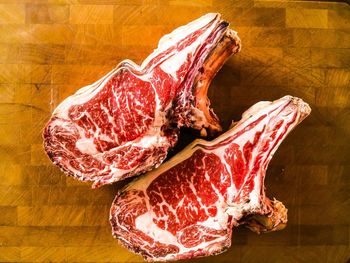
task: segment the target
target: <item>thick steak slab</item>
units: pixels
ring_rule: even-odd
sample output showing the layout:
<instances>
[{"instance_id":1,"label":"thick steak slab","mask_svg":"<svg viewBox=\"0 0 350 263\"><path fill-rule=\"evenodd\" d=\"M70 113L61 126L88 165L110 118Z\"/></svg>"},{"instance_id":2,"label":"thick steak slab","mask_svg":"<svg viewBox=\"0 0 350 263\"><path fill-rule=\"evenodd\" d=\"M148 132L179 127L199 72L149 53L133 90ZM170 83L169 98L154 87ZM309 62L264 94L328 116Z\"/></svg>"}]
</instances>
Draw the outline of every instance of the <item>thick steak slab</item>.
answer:
<instances>
[{"instance_id":1,"label":"thick steak slab","mask_svg":"<svg viewBox=\"0 0 350 263\"><path fill-rule=\"evenodd\" d=\"M310 107L300 99L287 96L273 102L261 102L254 105L243 114L242 119L231 129L213 141L196 140L180 153L157 169L135 180L118 193L111 208L110 217L113 234L122 244L131 250L142 255L149 261L158 261L184 259L221 253L230 247L232 227L244 223L256 233L277 230L283 228L287 221L287 209L277 200L271 201L265 196L264 179L268 164L276 150L288 133L300 123L310 112Z\"/></svg>"},{"instance_id":2,"label":"thick steak slab","mask_svg":"<svg viewBox=\"0 0 350 263\"><path fill-rule=\"evenodd\" d=\"M220 131L220 126L214 113L210 110L206 92L212 78L229 56L239 50L240 42L236 32L228 29L228 23L220 19L220 14L208 14L192 22L175 30L161 39L156 50L145 59L141 66L137 65L129 60L122 61L115 69L93 84L80 89L73 95L67 98L56 108L43 133L45 150L51 160L69 175L83 181L92 181L94 187L114 182L149 170L159 165L165 158L169 149L176 143L179 127L185 126L212 131ZM212 64L213 59L218 64Z\"/></svg>"}]
</instances>

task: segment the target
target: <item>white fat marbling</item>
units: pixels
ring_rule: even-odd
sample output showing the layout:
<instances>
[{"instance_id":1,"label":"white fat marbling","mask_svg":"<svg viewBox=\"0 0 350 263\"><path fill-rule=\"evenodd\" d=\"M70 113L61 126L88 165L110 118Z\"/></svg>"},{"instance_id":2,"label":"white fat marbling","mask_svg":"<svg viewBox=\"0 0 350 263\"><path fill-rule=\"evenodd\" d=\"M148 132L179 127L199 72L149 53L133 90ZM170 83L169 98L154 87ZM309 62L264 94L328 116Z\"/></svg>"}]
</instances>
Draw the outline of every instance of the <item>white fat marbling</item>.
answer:
<instances>
[{"instance_id":1,"label":"white fat marbling","mask_svg":"<svg viewBox=\"0 0 350 263\"><path fill-rule=\"evenodd\" d=\"M179 52L175 53L161 64L160 67L164 72L170 74L173 78L177 80L177 72L180 68L185 62L186 61L188 56L187 56L191 51L191 46L189 46Z\"/></svg>"},{"instance_id":2,"label":"white fat marbling","mask_svg":"<svg viewBox=\"0 0 350 263\"><path fill-rule=\"evenodd\" d=\"M82 138L76 141L76 146L79 151L85 154L94 155L99 153L96 148L92 138Z\"/></svg>"},{"instance_id":3,"label":"white fat marbling","mask_svg":"<svg viewBox=\"0 0 350 263\"><path fill-rule=\"evenodd\" d=\"M74 94L73 95L68 97L59 104L53 113L56 116L65 119L69 119L68 116L68 111L72 105L77 105L82 104L88 101L98 94L98 93L106 84L109 80L119 69L115 68L106 75L92 84L84 87L80 89Z\"/></svg>"},{"instance_id":4,"label":"white fat marbling","mask_svg":"<svg viewBox=\"0 0 350 263\"><path fill-rule=\"evenodd\" d=\"M153 217L153 212L149 211L144 214L137 217L135 221L135 225L137 229L148 235L153 239L160 242L167 244L177 244L177 238L169 232L158 227L153 221L154 215Z\"/></svg>"},{"instance_id":5,"label":"white fat marbling","mask_svg":"<svg viewBox=\"0 0 350 263\"><path fill-rule=\"evenodd\" d=\"M215 217L207 217L209 218L205 221L198 223L198 225L199 225L213 229L220 230L225 229L227 226L228 214L224 211L226 211L227 204L222 202L218 202L214 205L217 207L217 213Z\"/></svg>"},{"instance_id":6,"label":"white fat marbling","mask_svg":"<svg viewBox=\"0 0 350 263\"><path fill-rule=\"evenodd\" d=\"M158 227L153 221L153 214L150 210L142 215L138 216L135 220L135 224L136 228L149 236L156 241L158 241L164 244L174 245L178 247L180 251L176 254L183 254L190 251L196 251L204 248L208 246L215 250L221 248L221 244L214 244L220 242L226 240L227 236L223 235L218 237L218 238L208 242L204 242L195 247L189 248L184 247L183 245L178 242L177 237L169 232ZM170 259L177 255L170 254L163 258L166 259ZM208 220L207 224L211 223Z\"/></svg>"},{"instance_id":7,"label":"white fat marbling","mask_svg":"<svg viewBox=\"0 0 350 263\"><path fill-rule=\"evenodd\" d=\"M187 24L176 29L169 34L165 35L159 40L158 47L155 51L154 53L153 53L144 60L140 68L144 68L157 54L162 52L169 48L174 44L172 43L176 43L185 38L197 30L201 28L202 28L210 23L215 20L220 22L220 15L216 13L209 13ZM216 26L217 23L212 23L212 26Z\"/></svg>"},{"instance_id":8,"label":"white fat marbling","mask_svg":"<svg viewBox=\"0 0 350 263\"><path fill-rule=\"evenodd\" d=\"M145 135L147 136L143 136L140 141L135 144L132 144L146 149L151 147L155 145L158 145L159 139L159 137L155 135Z\"/></svg>"}]
</instances>

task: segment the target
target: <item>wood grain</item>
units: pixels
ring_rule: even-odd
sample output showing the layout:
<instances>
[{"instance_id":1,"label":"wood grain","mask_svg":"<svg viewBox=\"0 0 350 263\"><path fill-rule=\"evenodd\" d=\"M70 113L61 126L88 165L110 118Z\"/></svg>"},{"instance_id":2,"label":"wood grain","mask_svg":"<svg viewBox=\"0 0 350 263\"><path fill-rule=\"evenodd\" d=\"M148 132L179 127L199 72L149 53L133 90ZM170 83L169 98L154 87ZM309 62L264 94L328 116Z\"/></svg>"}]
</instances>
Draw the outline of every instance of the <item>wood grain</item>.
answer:
<instances>
[{"instance_id":1,"label":"wood grain","mask_svg":"<svg viewBox=\"0 0 350 263\"><path fill-rule=\"evenodd\" d=\"M272 161L266 179L267 193L286 204L289 210L289 224L285 230L265 235L257 235L242 227L233 229L232 247L225 253L215 257L199 259L195 262L309 262L346 262L349 258L350 197L349 192L350 178L350 6L344 3L326 2L270 0L225 1L219 0L197 0L193 1L175 0L0 0L0 239L0 262L142 262L142 258L121 247L112 237L108 220L109 208L117 190L124 182L94 190L90 186L66 177L48 159L43 151L41 132L53 109L65 98L81 87L91 83L105 74L126 57L139 63L155 48L160 37L177 27L209 12L220 12L240 35L243 46L241 53L231 58L217 75L209 91L213 107L221 119L225 130L250 105L261 100L272 100L288 94L300 97L307 101L313 109L311 116L286 139ZM175 151L179 150L197 136L192 131L184 130Z\"/></svg>"}]
</instances>

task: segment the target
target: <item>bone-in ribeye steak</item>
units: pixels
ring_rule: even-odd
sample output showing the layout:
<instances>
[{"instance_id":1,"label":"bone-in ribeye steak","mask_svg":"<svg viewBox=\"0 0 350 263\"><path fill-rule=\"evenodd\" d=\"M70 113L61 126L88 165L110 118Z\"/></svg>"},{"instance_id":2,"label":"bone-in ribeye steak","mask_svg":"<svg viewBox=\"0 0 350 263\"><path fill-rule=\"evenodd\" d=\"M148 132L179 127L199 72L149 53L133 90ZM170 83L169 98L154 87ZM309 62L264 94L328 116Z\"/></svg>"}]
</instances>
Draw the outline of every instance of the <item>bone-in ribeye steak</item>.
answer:
<instances>
[{"instance_id":1,"label":"bone-in ribeye steak","mask_svg":"<svg viewBox=\"0 0 350 263\"><path fill-rule=\"evenodd\" d=\"M93 187L114 182L149 170L159 165L165 158L169 148L176 144L179 126L186 126L201 130L206 128L210 133L220 130L218 119L209 107L209 101L205 93L212 78L230 55L239 51L240 41L236 33L228 28L228 23L220 19L220 14L208 14L175 30L161 39L156 50L139 66L129 60L125 60L104 77L93 84L82 88L66 99L56 108L43 133L45 150L51 160L69 175L81 180L93 182Z\"/></svg>"},{"instance_id":2,"label":"bone-in ribeye steak","mask_svg":"<svg viewBox=\"0 0 350 263\"><path fill-rule=\"evenodd\" d=\"M110 215L113 235L125 246L131 250L144 256L146 260L152 261L175 260L218 254L226 250L231 244L232 227L244 224L257 233L282 229L287 221L287 210L282 203L276 200L270 200L265 196L264 181L265 173L270 159L288 133L310 113L310 107L299 98L287 96L273 102L259 102L244 113L241 121L228 131L213 141L196 140L180 153L158 168L136 179L119 192L112 205Z\"/></svg>"}]
</instances>

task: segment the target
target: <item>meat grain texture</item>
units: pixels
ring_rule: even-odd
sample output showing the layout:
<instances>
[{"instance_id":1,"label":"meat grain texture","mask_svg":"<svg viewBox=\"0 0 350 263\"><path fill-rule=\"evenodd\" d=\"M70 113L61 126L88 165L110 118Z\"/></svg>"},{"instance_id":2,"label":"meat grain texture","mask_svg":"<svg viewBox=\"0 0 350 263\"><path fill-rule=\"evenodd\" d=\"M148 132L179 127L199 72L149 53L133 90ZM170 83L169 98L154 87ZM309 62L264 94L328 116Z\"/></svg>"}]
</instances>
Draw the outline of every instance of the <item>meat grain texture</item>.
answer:
<instances>
[{"instance_id":1,"label":"meat grain texture","mask_svg":"<svg viewBox=\"0 0 350 263\"><path fill-rule=\"evenodd\" d=\"M230 248L233 227L243 224L256 233L274 231L284 228L287 222L287 210L281 202L269 199L265 194L264 181L267 166L277 148L290 131L302 121L311 111L309 106L299 98L287 96L275 101L257 103L244 113L241 120L228 131L212 141L196 140L180 153L158 168L177 141L180 127L189 127L200 130L202 134L221 132L219 120L210 107L207 91L214 76L230 56L240 50L241 44L236 32L228 28L228 23L220 19L220 14L208 14L164 36L159 42L158 47L140 66L126 59L104 77L92 84L82 88L66 99L56 108L43 133L45 149L50 159L68 175L82 181L91 181L94 188L156 169L141 176L118 192L110 211L110 219L113 235L120 243L134 252L141 254L147 261L161 261L187 259L218 254Z\"/></svg>"},{"instance_id":2,"label":"meat grain texture","mask_svg":"<svg viewBox=\"0 0 350 263\"><path fill-rule=\"evenodd\" d=\"M110 220L114 237L118 239L122 245L139 254L149 261L159 261L187 259L218 254L228 249L231 244L232 227L244 224L257 233L283 229L287 222L287 210L281 202L267 198L265 194L264 180L267 167L274 153L290 131L298 125L311 111L309 106L299 98L287 96L273 102L261 102L254 105L243 114L241 120L227 132L212 141L196 140L180 153L157 169L138 178L121 190L116 197L110 210Z\"/></svg>"},{"instance_id":3,"label":"meat grain texture","mask_svg":"<svg viewBox=\"0 0 350 263\"><path fill-rule=\"evenodd\" d=\"M45 150L52 162L61 168L66 174L82 181L92 181L94 187L112 183L150 170L160 165L166 157L169 149L176 144L180 127L185 126L212 133L221 130L217 117L209 107L210 103L206 93L211 80L230 55L239 51L240 41L236 33L228 28L228 23L220 19L220 14L208 14L160 38L157 49L145 59L140 66L129 60L125 60L104 77L92 84L81 89L66 99L56 108L43 133Z\"/></svg>"}]
</instances>

